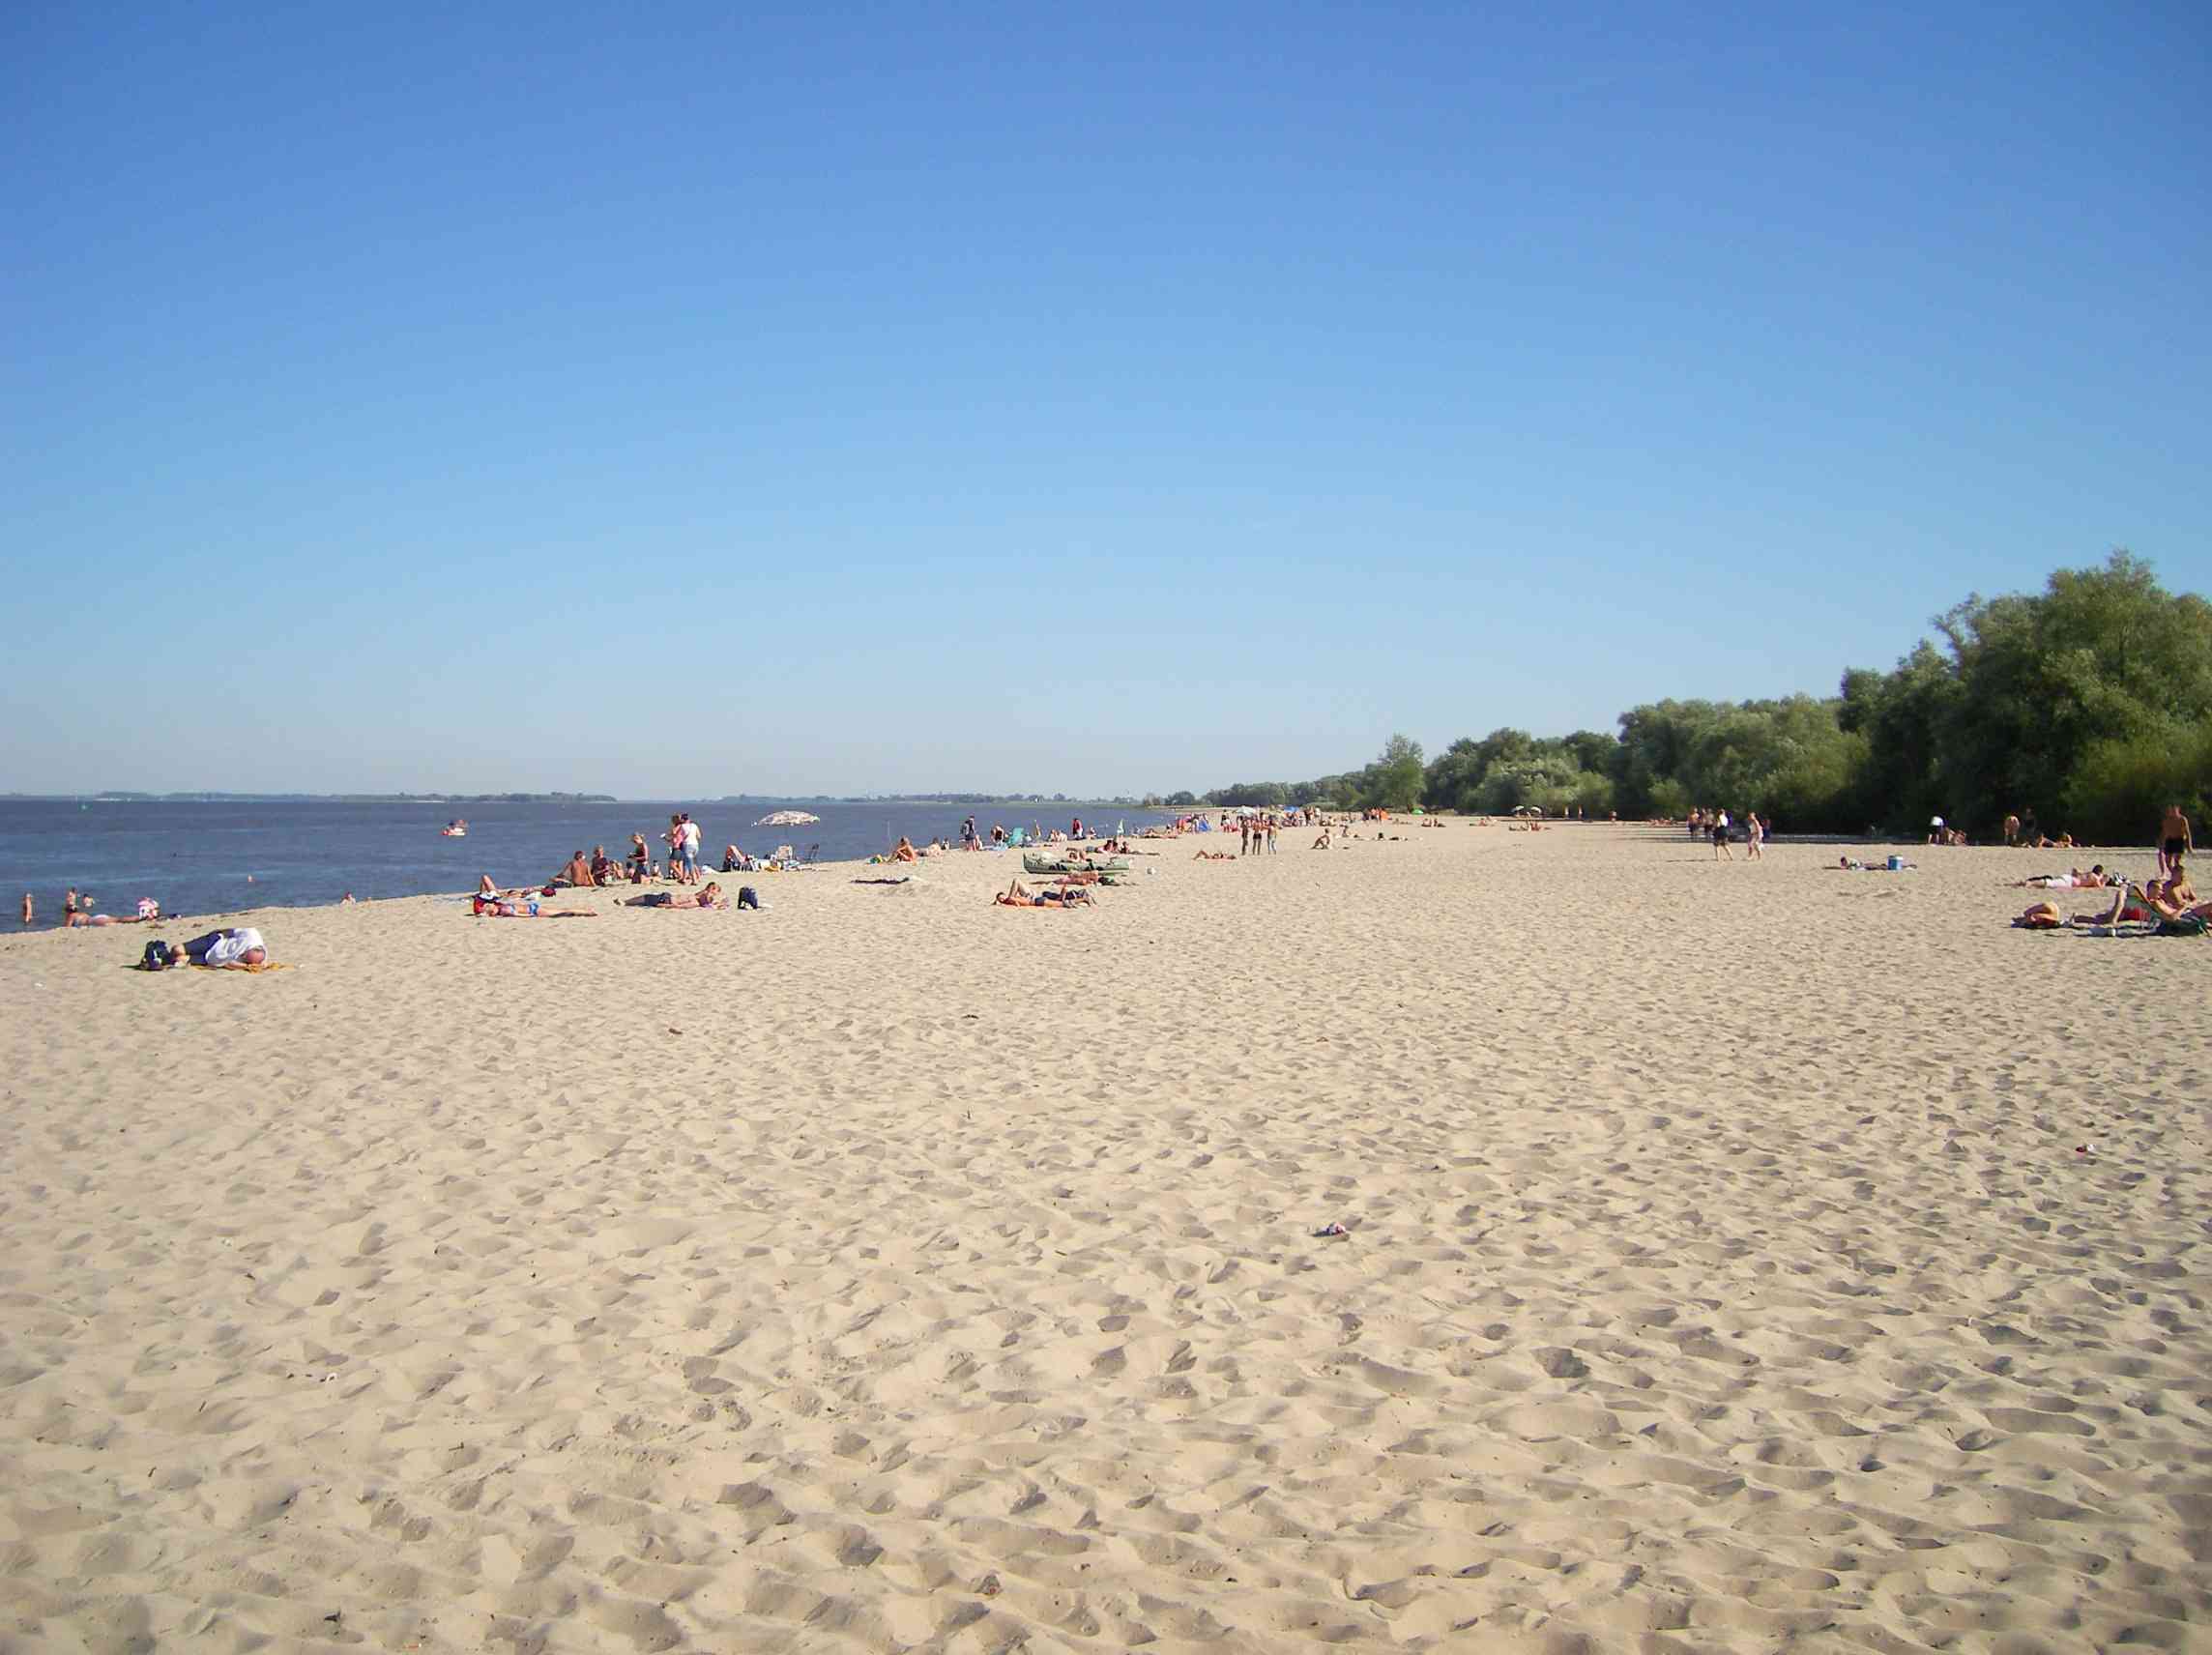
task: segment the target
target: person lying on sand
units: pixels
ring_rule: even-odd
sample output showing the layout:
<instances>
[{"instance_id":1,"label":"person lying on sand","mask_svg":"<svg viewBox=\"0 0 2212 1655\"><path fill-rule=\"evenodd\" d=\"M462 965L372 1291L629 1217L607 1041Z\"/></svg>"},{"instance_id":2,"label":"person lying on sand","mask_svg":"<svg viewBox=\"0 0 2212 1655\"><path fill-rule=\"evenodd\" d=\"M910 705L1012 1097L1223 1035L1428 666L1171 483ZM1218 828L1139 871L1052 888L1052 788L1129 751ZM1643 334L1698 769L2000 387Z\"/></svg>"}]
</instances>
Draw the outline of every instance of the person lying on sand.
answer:
<instances>
[{"instance_id":1,"label":"person lying on sand","mask_svg":"<svg viewBox=\"0 0 2212 1655\"><path fill-rule=\"evenodd\" d=\"M625 900L623 906L669 910L685 909L704 910L726 909L728 904L717 882L711 881L694 894L681 895L667 891L651 892Z\"/></svg>"},{"instance_id":2,"label":"person lying on sand","mask_svg":"<svg viewBox=\"0 0 2212 1655\"><path fill-rule=\"evenodd\" d=\"M1202 851L1194 852L1194 859L1205 860L1216 860L1233 861L1237 859L1236 855L1224 852Z\"/></svg>"},{"instance_id":3,"label":"person lying on sand","mask_svg":"<svg viewBox=\"0 0 2212 1655\"><path fill-rule=\"evenodd\" d=\"M2163 884L2153 881L2142 886L2136 896L2140 906L2158 918L2168 920L2212 918L2212 901L2189 901L2196 893L2186 886L2186 880L2177 877ZM2130 886L2123 880L2110 912L2114 919L2129 906ZM2114 920L2101 917L2090 923L2110 923Z\"/></svg>"},{"instance_id":4,"label":"person lying on sand","mask_svg":"<svg viewBox=\"0 0 2212 1655\"><path fill-rule=\"evenodd\" d=\"M1009 886L1007 890L997 895L993 900L1000 905L1021 907L1043 907L1091 905L1094 900L1089 890L1065 886L1058 890L1032 892L1017 878Z\"/></svg>"},{"instance_id":5,"label":"person lying on sand","mask_svg":"<svg viewBox=\"0 0 2212 1655\"><path fill-rule=\"evenodd\" d=\"M250 969L266 962L269 954L264 940L256 928L224 928L188 941L183 947L184 958L191 965L214 969Z\"/></svg>"},{"instance_id":6,"label":"person lying on sand","mask_svg":"<svg viewBox=\"0 0 2212 1655\"><path fill-rule=\"evenodd\" d=\"M2012 883L2014 888L2101 888L2119 883L2117 876L2108 876L2100 863L2085 872L2076 867L2065 874L2052 874L2033 876Z\"/></svg>"},{"instance_id":7,"label":"person lying on sand","mask_svg":"<svg viewBox=\"0 0 2212 1655\"><path fill-rule=\"evenodd\" d=\"M157 916L151 915L121 916L94 914L79 910L68 914L65 918L65 928L99 927L145 922Z\"/></svg>"},{"instance_id":8,"label":"person lying on sand","mask_svg":"<svg viewBox=\"0 0 2212 1655\"><path fill-rule=\"evenodd\" d=\"M2139 888L2123 879L2118 881L2113 900L2104 912L2092 915L2061 915L2054 905L2047 901L2035 904L2012 921L2017 928L2052 929L2073 925L2104 927L2127 922L2199 921L2212 920L2212 901L2184 901L2173 896L2172 883L2152 881ZM2193 899L2195 894L2184 886L2185 895Z\"/></svg>"},{"instance_id":9,"label":"person lying on sand","mask_svg":"<svg viewBox=\"0 0 2212 1655\"><path fill-rule=\"evenodd\" d=\"M478 917L517 918L597 916L592 910L548 910L539 906L540 891L514 892L512 896L477 894L472 900L472 914Z\"/></svg>"}]
</instances>

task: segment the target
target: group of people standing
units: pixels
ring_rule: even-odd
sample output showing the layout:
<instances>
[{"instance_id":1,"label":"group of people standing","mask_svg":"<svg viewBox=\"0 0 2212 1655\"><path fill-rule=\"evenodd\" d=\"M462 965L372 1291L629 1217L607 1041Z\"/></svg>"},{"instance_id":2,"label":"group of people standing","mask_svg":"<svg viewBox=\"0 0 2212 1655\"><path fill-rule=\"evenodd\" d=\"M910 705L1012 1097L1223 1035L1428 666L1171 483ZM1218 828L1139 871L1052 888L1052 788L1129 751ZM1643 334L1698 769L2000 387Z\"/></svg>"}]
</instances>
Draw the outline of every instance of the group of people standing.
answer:
<instances>
[{"instance_id":1,"label":"group of people standing","mask_svg":"<svg viewBox=\"0 0 2212 1655\"><path fill-rule=\"evenodd\" d=\"M1726 809L1709 810L1702 807L1690 811L1686 819L1687 830L1693 838L1709 837L1717 859L1733 859L1730 846L1737 830ZM1746 844L1746 859L1762 859L1762 845L1771 828L1771 821L1764 821L1755 812L1747 812L1741 830Z\"/></svg>"}]
</instances>

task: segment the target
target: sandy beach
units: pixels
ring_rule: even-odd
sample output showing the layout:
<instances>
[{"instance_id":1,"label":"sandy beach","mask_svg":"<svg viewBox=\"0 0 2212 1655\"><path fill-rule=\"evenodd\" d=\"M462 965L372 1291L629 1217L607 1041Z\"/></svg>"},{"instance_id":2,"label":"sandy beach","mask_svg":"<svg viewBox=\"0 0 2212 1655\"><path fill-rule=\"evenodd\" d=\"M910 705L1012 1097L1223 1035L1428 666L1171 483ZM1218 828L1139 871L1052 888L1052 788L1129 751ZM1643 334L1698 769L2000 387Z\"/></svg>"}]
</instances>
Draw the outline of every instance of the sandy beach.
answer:
<instances>
[{"instance_id":1,"label":"sandy beach","mask_svg":"<svg viewBox=\"0 0 2212 1655\"><path fill-rule=\"evenodd\" d=\"M1270 1650L1314 1644L1499 1651L2074 1651L2212 1648L2211 941L2103 940L2008 929L2031 896L1999 884L2091 855L1910 848L1916 873L1843 874L1833 847L1781 845L1747 866L1672 833L1590 828L1532 835L1461 824L1217 865L1174 840L1092 913L995 909L1012 858L948 857L898 887L851 883L877 868L750 876L766 913L602 912L589 921L479 921L442 898L255 915L284 972L131 973L140 926L0 941L0 1650ZM2097 858L2147 875L2148 850Z\"/></svg>"}]
</instances>

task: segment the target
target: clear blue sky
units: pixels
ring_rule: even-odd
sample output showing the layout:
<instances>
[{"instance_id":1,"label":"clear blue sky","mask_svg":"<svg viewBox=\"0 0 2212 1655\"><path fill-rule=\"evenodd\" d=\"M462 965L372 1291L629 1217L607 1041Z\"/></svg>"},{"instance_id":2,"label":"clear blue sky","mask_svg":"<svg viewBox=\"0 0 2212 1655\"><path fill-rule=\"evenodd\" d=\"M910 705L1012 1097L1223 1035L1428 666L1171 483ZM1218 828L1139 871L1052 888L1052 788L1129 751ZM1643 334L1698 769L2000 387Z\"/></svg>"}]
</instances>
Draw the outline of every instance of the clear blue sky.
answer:
<instances>
[{"instance_id":1,"label":"clear blue sky","mask_svg":"<svg viewBox=\"0 0 2212 1655\"><path fill-rule=\"evenodd\" d=\"M1503 724L1562 733L1657 697L1831 693L1846 664L1888 666L1946 606L2132 547L2174 589L2212 590L2212 12L2179 5L1314 7L1269 4L828 8L14 7L0 23L0 552L14 624L0 698L0 788L577 788L641 795L995 787L1114 793L1310 775L1361 764L1399 729L1431 747Z\"/></svg>"}]
</instances>

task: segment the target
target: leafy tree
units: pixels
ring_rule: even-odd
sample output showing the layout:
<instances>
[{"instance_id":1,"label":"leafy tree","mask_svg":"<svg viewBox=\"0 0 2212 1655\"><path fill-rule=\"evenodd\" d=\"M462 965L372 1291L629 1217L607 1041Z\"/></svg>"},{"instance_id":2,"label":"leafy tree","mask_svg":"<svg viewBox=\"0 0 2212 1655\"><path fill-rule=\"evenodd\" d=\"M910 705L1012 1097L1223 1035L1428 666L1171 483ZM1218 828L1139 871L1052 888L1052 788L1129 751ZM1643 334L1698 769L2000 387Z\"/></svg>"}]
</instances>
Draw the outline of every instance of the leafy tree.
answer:
<instances>
[{"instance_id":1,"label":"leafy tree","mask_svg":"<svg viewBox=\"0 0 2212 1655\"><path fill-rule=\"evenodd\" d=\"M2102 567L2053 573L2041 596L1970 597L1936 621L1951 648L1958 689L1939 745L1937 774L1958 811L1986 824L2011 809L2033 806L2047 823L2087 801L2074 784L2091 747L2109 741L2142 742L2189 722L2212 716L2212 607L2194 595L2175 596L2160 589L2147 563L2116 550Z\"/></svg>"},{"instance_id":2,"label":"leafy tree","mask_svg":"<svg viewBox=\"0 0 2212 1655\"><path fill-rule=\"evenodd\" d=\"M1360 796L1362 805L1404 811L1421 802L1423 780L1422 750L1419 743L1401 734L1391 735L1378 759L1365 769Z\"/></svg>"}]
</instances>

